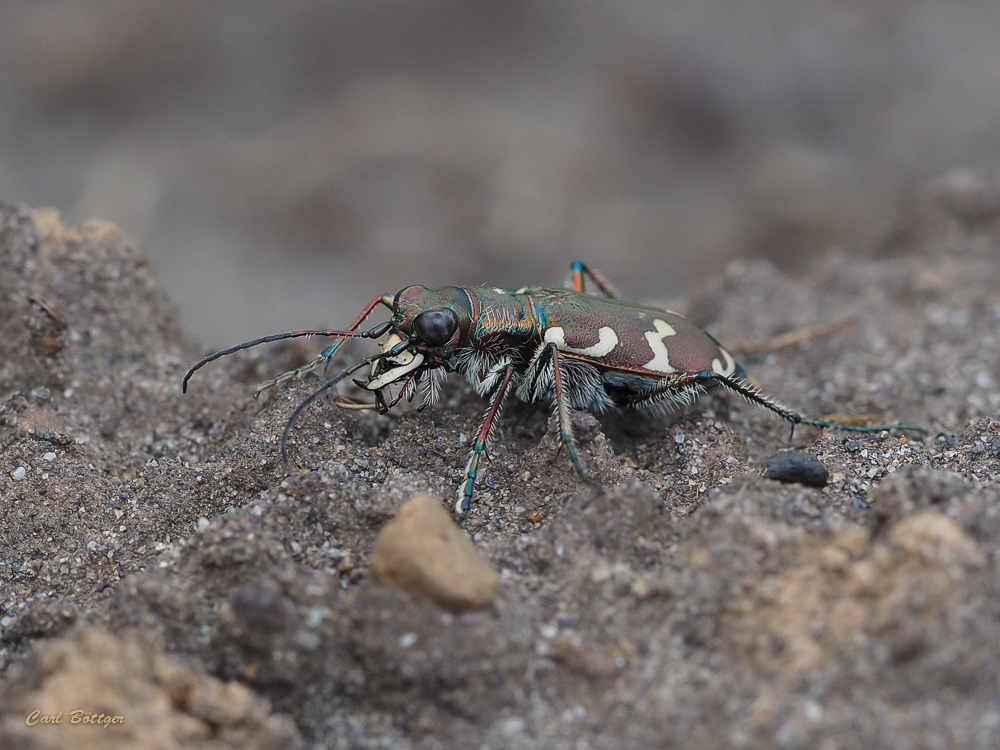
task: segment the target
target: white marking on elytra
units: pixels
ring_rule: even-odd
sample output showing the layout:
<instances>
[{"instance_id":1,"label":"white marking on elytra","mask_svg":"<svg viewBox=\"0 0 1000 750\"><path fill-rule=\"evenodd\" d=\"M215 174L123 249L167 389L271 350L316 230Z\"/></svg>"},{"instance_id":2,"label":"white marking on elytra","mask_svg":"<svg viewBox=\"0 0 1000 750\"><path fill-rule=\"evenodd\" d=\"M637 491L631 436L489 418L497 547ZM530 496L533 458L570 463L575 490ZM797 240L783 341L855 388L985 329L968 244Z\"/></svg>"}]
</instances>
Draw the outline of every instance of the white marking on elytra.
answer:
<instances>
[{"instance_id":1,"label":"white marking on elytra","mask_svg":"<svg viewBox=\"0 0 1000 750\"><path fill-rule=\"evenodd\" d=\"M678 372L670 363L668 351L664 341L666 337L676 335L676 330L665 321L657 318L652 321L656 330L647 332L644 335L654 355L652 359L642 366L646 369L669 374Z\"/></svg>"},{"instance_id":2,"label":"white marking on elytra","mask_svg":"<svg viewBox=\"0 0 1000 750\"><path fill-rule=\"evenodd\" d=\"M546 343L553 343L559 351L594 357L603 357L612 351L618 343L618 338L613 329L607 326L601 327L598 332L599 338L597 343L585 348L576 348L567 345L565 341L565 332L563 328L558 326L553 326L546 330L543 338Z\"/></svg>"},{"instance_id":3,"label":"white marking on elytra","mask_svg":"<svg viewBox=\"0 0 1000 750\"><path fill-rule=\"evenodd\" d=\"M712 366L712 370L717 373L724 376L730 376L735 372L736 366L734 359L730 353L725 349L720 346L720 350L726 361L726 363L724 367L718 358L713 359Z\"/></svg>"}]
</instances>

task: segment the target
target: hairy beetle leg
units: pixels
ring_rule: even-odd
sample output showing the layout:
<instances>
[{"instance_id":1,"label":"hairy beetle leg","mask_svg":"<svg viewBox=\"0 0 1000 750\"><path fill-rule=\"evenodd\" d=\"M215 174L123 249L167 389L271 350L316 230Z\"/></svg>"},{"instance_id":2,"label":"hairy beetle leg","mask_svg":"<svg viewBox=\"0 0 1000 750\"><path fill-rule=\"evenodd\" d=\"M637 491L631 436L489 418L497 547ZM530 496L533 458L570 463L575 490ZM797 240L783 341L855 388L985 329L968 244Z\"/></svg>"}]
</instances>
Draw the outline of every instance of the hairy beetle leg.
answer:
<instances>
[{"instance_id":1,"label":"hairy beetle leg","mask_svg":"<svg viewBox=\"0 0 1000 750\"><path fill-rule=\"evenodd\" d=\"M926 432L923 428L917 425L902 423L881 424L864 426L831 421L804 416L790 410L761 392L758 387L746 381L723 375L711 370L705 370L671 380L660 388L643 396L642 405L654 405L661 401L675 399L678 394L689 394L696 389L704 389L717 384L741 396L746 400L775 414L790 423L792 432L790 437L794 435L794 427L799 424L814 426L820 428L867 434L885 431L903 431Z\"/></svg>"},{"instance_id":2,"label":"hairy beetle leg","mask_svg":"<svg viewBox=\"0 0 1000 750\"><path fill-rule=\"evenodd\" d=\"M718 381L727 388L739 394L749 401L762 407L772 412L791 423L793 431L796 424L803 424L828 429L869 434L884 431L898 431L905 430L919 432L926 431L919 426L905 423L897 423L862 426L830 421L804 416L794 412L781 405L772 399L762 394L754 387L715 373L710 373L711 379Z\"/></svg>"},{"instance_id":3,"label":"hairy beetle leg","mask_svg":"<svg viewBox=\"0 0 1000 750\"><path fill-rule=\"evenodd\" d=\"M865 426L830 421L804 416L790 410L759 391L756 387L713 372L705 371L694 376L718 382L728 389L742 396L748 401L764 408L791 423L792 435L796 425L801 424L827 429L868 434L885 431L903 431L926 432L923 428L917 425L902 423L881 424Z\"/></svg>"}]
</instances>

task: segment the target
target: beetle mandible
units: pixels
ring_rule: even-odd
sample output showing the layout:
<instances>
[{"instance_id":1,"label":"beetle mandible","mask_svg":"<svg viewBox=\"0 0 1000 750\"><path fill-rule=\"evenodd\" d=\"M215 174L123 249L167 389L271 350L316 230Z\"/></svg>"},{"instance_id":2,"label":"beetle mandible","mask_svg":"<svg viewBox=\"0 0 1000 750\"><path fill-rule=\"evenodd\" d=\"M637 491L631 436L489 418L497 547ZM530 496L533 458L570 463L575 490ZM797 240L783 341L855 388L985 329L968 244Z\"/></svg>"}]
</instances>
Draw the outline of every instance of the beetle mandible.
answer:
<instances>
[{"instance_id":1,"label":"beetle mandible","mask_svg":"<svg viewBox=\"0 0 1000 750\"><path fill-rule=\"evenodd\" d=\"M307 396L290 414L279 446L286 462L289 432L300 414L311 402L360 369L370 367L367 379L353 382L374 394L374 407L384 414L404 398L411 401L419 386L424 396L421 408L438 400L441 381L447 372L458 372L490 403L471 447L455 510L462 520L468 515L481 461L506 399L511 394L528 403L553 402L561 441L580 480L597 487L585 471L575 446L570 412L573 408L597 412L623 407L654 411L694 402L708 387L721 386L791 422L864 433L895 429L921 429L913 425L893 424L864 427L805 417L782 406L747 382L745 371L713 336L683 315L618 299L600 275L579 260L571 264L571 288L528 287L513 291L490 287L405 287L394 296L384 295L372 300L348 329L295 331L258 338L206 356L189 370L181 383L184 393L194 372L221 357L268 342L310 336L334 337L334 341L312 361L260 384L257 394L295 377L326 366L347 338L382 339L379 352L341 371ZM391 310L391 319L364 331L361 326L379 305ZM387 399L385 391L390 386L399 386L398 394ZM587 279L595 285L600 294L587 294Z\"/></svg>"}]
</instances>

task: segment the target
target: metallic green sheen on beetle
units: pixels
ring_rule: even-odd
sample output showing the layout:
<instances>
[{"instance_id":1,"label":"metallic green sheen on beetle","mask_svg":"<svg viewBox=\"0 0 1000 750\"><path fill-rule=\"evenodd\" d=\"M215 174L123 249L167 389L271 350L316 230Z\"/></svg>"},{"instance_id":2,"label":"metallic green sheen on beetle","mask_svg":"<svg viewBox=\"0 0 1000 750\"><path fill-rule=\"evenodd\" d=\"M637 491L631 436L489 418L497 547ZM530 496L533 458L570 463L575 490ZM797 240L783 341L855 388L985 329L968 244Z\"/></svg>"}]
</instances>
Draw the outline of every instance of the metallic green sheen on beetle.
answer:
<instances>
[{"instance_id":1,"label":"metallic green sheen on beetle","mask_svg":"<svg viewBox=\"0 0 1000 750\"><path fill-rule=\"evenodd\" d=\"M270 341L313 336L335 337L333 343L311 362L259 385L257 393L327 365L347 337L382 339L379 352L336 374L304 399L291 414L281 439L281 454L287 458L288 433L303 409L330 388L364 367L370 367L367 379L353 382L374 394L375 406L382 414L421 388L424 406L437 400L442 379L447 372L459 372L489 403L483 422L472 444L455 511L463 518L469 513L481 461L507 396L513 394L526 403L552 402L558 418L560 438L579 477L592 486L575 449L570 409L583 409L598 413L614 407L654 411L692 402L709 387L722 386L792 422L858 432L920 428L899 424L862 427L804 417L783 407L747 383L745 373L730 353L704 329L677 313L619 300L600 276L580 261L571 265L571 288L530 287L513 291L490 287L406 287L393 297L386 295L374 299L351 326L343 330L294 331L255 339L209 355L193 366L182 380L185 392L192 373L220 357ZM361 325L379 305L391 310L391 319L364 331ZM390 386L399 387L396 396L387 400L386 389ZM598 294L587 294L587 279L597 287Z\"/></svg>"}]
</instances>

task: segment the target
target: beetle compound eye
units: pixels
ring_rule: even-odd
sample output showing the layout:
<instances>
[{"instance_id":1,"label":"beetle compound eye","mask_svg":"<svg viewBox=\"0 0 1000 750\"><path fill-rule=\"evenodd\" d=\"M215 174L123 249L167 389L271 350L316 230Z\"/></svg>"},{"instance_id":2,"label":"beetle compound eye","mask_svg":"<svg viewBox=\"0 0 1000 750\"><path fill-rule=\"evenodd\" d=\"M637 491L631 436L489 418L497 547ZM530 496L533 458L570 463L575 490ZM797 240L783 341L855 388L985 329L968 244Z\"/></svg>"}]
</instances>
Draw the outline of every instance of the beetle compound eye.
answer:
<instances>
[{"instance_id":1,"label":"beetle compound eye","mask_svg":"<svg viewBox=\"0 0 1000 750\"><path fill-rule=\"evenodd\" d=\"M414 329L421 341L431 346L440 346L447 342L457 330L459 322L457 314L449 309L438 309L424 312L417 316L414 322Z\"/></svg>"}]
</instances>

